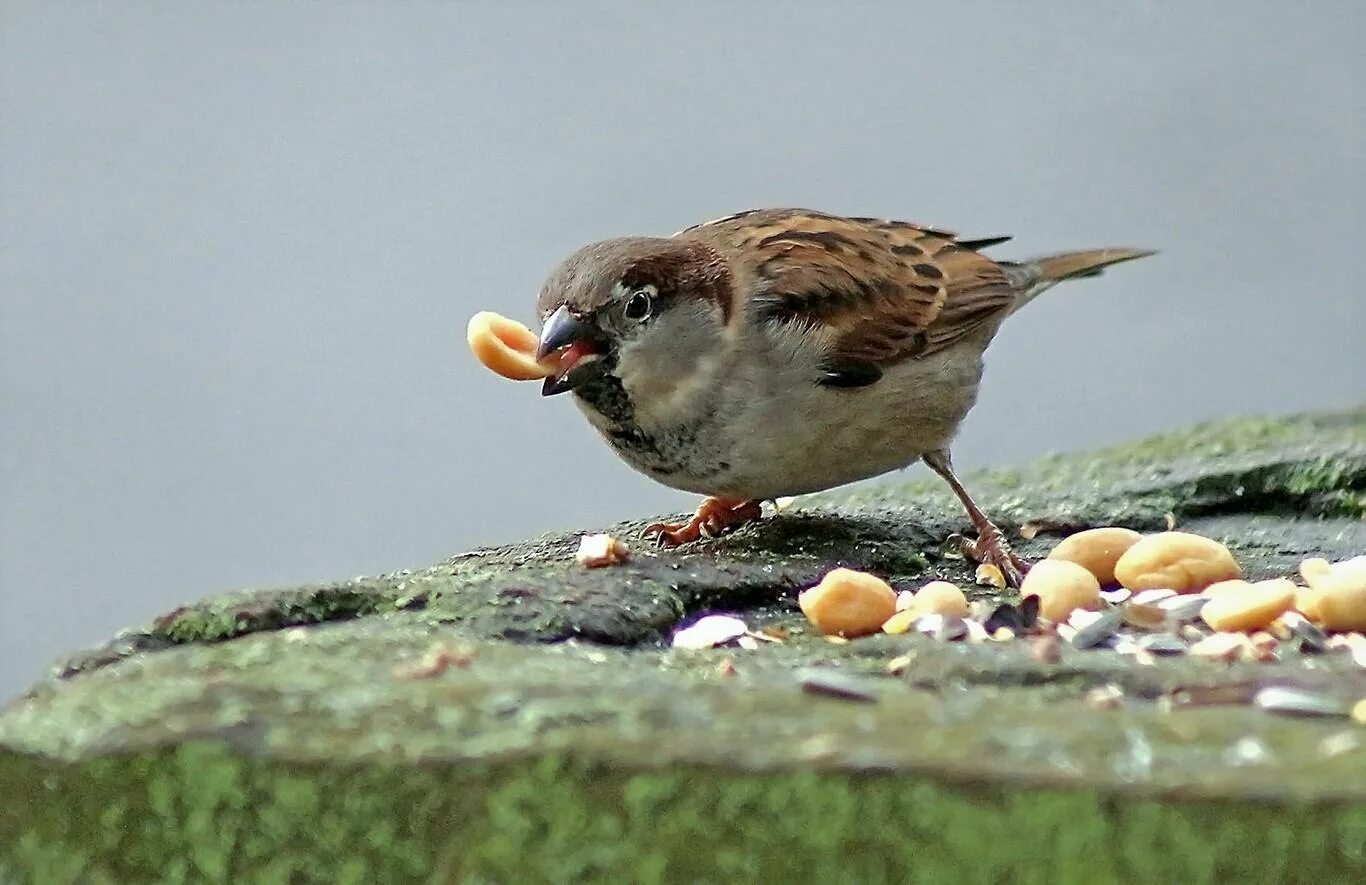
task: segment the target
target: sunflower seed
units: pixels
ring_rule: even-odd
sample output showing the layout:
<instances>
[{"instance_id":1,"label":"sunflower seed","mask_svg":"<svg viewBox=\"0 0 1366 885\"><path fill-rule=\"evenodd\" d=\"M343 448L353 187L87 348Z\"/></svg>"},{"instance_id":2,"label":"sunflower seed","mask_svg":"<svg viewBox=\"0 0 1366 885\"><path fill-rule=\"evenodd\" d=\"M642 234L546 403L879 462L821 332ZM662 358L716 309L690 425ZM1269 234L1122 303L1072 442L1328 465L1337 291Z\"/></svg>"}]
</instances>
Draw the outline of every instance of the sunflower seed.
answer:
<instances>
[{"instance_id":1,"label":"sunflower seed","mask_svg":"<svg viewBox=\"0 0 1366 885\"><path fill-rule=\"evenodd\" d=\"M675 633L672 640L673 648L702 649L715 647L735 640L749 632L745 622L735 617L724 615L709 615L701 618L689 626Z\"/></svg>"},{"instance_id":2,"label":"sunflower seed","mask_svg":"<svg viewBox=\"0 0 1366 885\"><path fill-rule=\"evenodd\" d=\"M1258 691L1253 700L1256 706L1266 711L1289 716L1320 717L1345 717L1351 715L1349 706L1336 698L1319 692L1286 686L1269 686Z\"/></svg>"},{"instance_id":3,"label":"sunflower seed","mask_svg":"<svg viewBox=\"0 0 1366 885\"><path fill-rule=\"evenodd\" d=\"M1022 632L1025 626L1020 612L1017 607L1008 603L1004 603L997 606L984 621L984 626L987 631L994 635L1001 629L1008 629L1015 633Z\"/></svg>"},{"instance_id":4,"label":"sunflower seed","mask_svg":"<svg viewBox=\"0 0 1366 885\"><path fill-rule=\"evenodd\" d=\"M1161 601L1177 595L1175 590L1165 589L1153 589L1141 591L1135 594L1131 600L1134 604L1143 605L1154 605Z\"/></svg>"},{"instance_id":5,"label":"sunflower seed","mask_svg":"<svg viewBox=\"0 0 1366 885\"><path fill-rule=\"evenodd\" d=\"M800 670L798 676L800 684L805 692L846 700L865 702L876 702L877 698L873 684L870 680L839 673L828 668L813 667Z\"/></svg>"},{"instance_id":6,"label":"sunflower seed","mask_svg":"<svg viewBox=\"0 0 1366 885\"><path fill-rule=\"evenodd\" d=\"M930 614L917 619L913 626L916 631L940 641L955 641L963 639L968 635L969 629L965 620L955 615Z\"/></svg>"},{"instance_id":7,"label":"sunflower seed","mask_svg":"<svg viewBox=\"0 0 1366 885\"><path fill-rule=\"evenodd\" d=\"M1155 633L1146 635L1140 638L1137 643L1141 649L1155 655L1179 655L1186 654L1189 650L1188 644L1178 636L1170 633Z\"/></svg>"},{"instance_id":8,"label":"sunflower seed","mask_svg":"<svg viewBox=\"0 0 1366 885\"><path fill-rule=\"evenodd\" d=\"M1096 648L1110 643L1114 638L1117 630L1123 618L1123 612L1119 609L1112 609L1102 613L1076 632L1071 638L1070 642L1073 647L1080 649Z\"/></svg>"},{"instance_id":9,"label":"sunflower seed","mask_svg":"<svg viewBox=\"0 0 1366 885\"><path fill-rule=\"evenodd\" d=\"M1298 612L1290 611L1283 614L1279 620L1288 628L1293 637L1300 641L1300 652L1312 654L1322 653L1327 650L1327 636L1323 631Z\"/></svg>"},{"instance_id":10,"label":"sunflower seed","mask_svg":"<svg viewBox=\"0 0 1366 885\"><path fill-rule=\"evenodd\" d=\"M1167 612L1156 605L1135 603L1132 600L1123 606L1123 620L1126 625L1141 630L1155 630L1164 627L1167 622Z\"/></svg>"},{"instance_id":11,"label":"sunflower seed","mask_svg":"<svg viewBox=\"0 0 1366 885\"><path fill-rule=\"evenodd\" d=\"M1158 607L1167 613L1168 617L1175 621L1192 621L1199 617L1201 611L1209 599L1197 594L1187 594L1166 599L1157 603Z\"/></svg>"}]
</instances>

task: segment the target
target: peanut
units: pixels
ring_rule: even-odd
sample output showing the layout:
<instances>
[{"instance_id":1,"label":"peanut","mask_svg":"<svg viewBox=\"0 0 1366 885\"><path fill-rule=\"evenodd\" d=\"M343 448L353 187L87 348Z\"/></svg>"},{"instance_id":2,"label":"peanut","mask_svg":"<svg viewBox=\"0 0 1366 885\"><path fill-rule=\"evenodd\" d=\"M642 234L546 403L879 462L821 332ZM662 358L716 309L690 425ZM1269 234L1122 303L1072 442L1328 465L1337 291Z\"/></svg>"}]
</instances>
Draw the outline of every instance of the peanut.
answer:
<instances>
[{"instance_id":1,"label":"peanut","mask_svg":"<svg viewBox=\"0 0 1366 885\"><path fill-rule=\"evenodd\" d=\"M953 583L943 580L930 582L915 593L910 606L918 615L937 614L948 616L969 617L969 606L964 593Z\"/></svg>"},{"instance_id":2,"label":"peanut","mask_svg":"<svg viewBox=\"0 0 1366 885\"><path fill-rule=\"evenodd\" d=\"M1366 630L1366 556L1359 556L1352 559L1332 564L1327 570L1310 571L1309 579L1310 587L1317 610L1318 621L1326 630L1341 631L1355 631Z\"/></svg>"},{"instance_id":3,"label":"peanut","mask_svg":"<svg viewBox=\"0 0 1366 885\"><path fill-rule=\"evenodd\" d=\"M554 368L537 362L534 356L538 342L537 336L521 323L490 311L474 314L467 327L467 340L471 350L484 366L502 377L512 380L539 380L553 374Z\"/></svg>"},{"instance_id":4,"label":"peanut","mask_svg":"<svg viewBox=\"0 0 1366 885\"><path fill-rule=\"evenodd\" d=\"M1182 593L1198 592L1216 582L1239 578L1243 574L1228 548L1213 540L1189 533L1170 531L1144 537L1126 551L1115 564L1115 577L1125 587L1133 591L1161 588L1170 588Z\"/></svg>"},{"instance_id":5,"label":"peanut","mask_svg":"<svg viewBox=\"0 0 1366 885\"><path fill-rule=\"evenodd\" d=\"M882 626L896 612L896 595L888 584L875 576L845 568L836 568L830 572L815 586L801 593L798 600L801 609L811 623L824 634L846 637L860 636L878 632Z\"/></svg>"},{"instance_id":6,"label":"peanut","mask_svg":"<svg viewBox=\"0 0 1366 885\"><path fill-rule=\"evenodd\" d=\"M1282 578L1252 583L1237 581L1224 581L1211 586L1206 593L1212 597L1201 609L1201 616L1210 627L1218 632L1251 631L1262 629L1291 608L1295 598L1296 587L1289 579Z\"/></svg>"},{"instance_id":7,"label":"peanut","mask_svg":"<svg viewBox=\"0 0 1366 885\"><path fill-rule=\"evenodd\" d=\"M1073 562L1085 568L1093 574L1102 586L1115 583L1115 565L1121 556L1143 537L1137 532L1123 527L1105 527L1082 531L1067 537L1054 547L1046 558Z\"/></svg>"},{"instance_id":8,"label":"peanut","mask_svg":"<svg viewBox=\"0 0 1366 885\"><path fill-rule=\"evenodd\" d=\"M1026 575L1021 588L1022 596L1038 595L1040 606L1039 612L1042 617L1055 622L1064 622L1076 608L1091 608L1098 605L1100 586L1095 576L1085 568L1071 561L1048 558L1035 563Z\"/></svg>"}]
</instances>

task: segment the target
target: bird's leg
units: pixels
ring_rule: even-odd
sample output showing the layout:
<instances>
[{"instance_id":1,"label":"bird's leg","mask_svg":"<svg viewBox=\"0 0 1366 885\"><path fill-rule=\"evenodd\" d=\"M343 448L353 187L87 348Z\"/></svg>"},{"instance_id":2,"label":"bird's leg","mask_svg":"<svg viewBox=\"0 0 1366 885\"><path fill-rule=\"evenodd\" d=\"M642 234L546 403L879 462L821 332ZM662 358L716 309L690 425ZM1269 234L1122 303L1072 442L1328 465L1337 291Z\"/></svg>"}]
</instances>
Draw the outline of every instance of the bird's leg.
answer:
<instances>
[{"instance_id":1,"label":"bird's leg","mask_svg":"<svg viewBox=\"0 0 1366 885\"><path fill-rule=\"evenodd\" d=\"M954 473L949 452L945 450L924 455L922 459L931 469L947 482L964 507L978 534L976 541L964 541L964 554L977 562L992 564L999 568L1010 586L1018 588L1028 567L1028 563L1012 551L1003 533L977 505Z\"/></svg>"},{"instance_id":2,"label":"bird's leg","mask_svg":"<svg viewBox=\"0 0 1366 885\"><path fill-rule=\"evenodd\" d=\"M644 528L643 535L655 535L659 546L676 546L695 541L702 537L714 537L762 517L760 501L729 499L709 497L703 500L691 520L682 524L656 523Z\"/></svg>"}]
</instances>

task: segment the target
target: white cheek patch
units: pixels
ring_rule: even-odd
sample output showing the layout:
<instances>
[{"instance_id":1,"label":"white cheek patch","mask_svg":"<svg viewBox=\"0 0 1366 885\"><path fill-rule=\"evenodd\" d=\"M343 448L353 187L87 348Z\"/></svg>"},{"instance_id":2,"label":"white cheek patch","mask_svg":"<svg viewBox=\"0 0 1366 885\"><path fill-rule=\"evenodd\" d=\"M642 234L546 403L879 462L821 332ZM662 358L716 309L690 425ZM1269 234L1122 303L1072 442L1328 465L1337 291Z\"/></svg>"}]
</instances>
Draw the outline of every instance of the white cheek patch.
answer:
<instances>
[{"instance_id":1,"label":"white cheek patch","mask_svg":"<svg viewBox=\"0 0 1366 885\"><path fill-rule=\"evenodd\" d=\"M701 403L716 395L726 340L710 319L699 315L677 314L666 318L640 340L622 351L618 361L617 373L633 404L637 420L647 426L668 426L695 419Z\"/></svg>"}]
</instances>

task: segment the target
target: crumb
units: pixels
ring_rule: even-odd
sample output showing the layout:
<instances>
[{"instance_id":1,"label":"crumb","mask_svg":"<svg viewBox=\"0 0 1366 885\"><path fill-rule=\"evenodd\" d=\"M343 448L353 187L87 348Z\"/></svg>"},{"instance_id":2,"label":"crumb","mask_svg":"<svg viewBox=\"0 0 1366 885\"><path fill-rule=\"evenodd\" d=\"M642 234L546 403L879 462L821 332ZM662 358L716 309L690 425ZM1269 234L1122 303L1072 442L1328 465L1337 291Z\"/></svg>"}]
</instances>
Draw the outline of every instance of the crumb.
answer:
<instances>
[{"instance_id":1,"label":"crumb","mask_svg":"<svg viewBox=\"0 0 1366 885\"><path fill-rule=\"evenodd\" d=\"M589 568L617 565L626 561L629 555L629 549L625 543L606 533L582 536L575 558L579 564Z\"/></svg>"}]
</instances>

